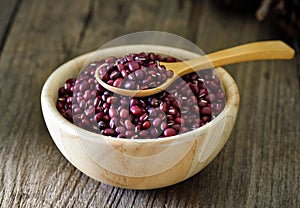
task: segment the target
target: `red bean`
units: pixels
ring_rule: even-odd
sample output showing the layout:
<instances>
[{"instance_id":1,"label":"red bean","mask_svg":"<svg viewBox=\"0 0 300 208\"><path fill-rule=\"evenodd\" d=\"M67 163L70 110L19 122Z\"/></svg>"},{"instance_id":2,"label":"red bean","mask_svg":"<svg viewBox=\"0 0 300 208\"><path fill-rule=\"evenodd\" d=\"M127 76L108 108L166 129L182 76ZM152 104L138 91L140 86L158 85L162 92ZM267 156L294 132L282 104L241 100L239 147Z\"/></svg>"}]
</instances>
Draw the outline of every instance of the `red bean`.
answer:
<instances>
[{"instance_id":1,"label":"red bean","mask_svg":"<svg viewBox=\"0 0 300 208\"><path fill-rule=\"evenodd\" d=\"M112 80L108 80L107 83L109 85L113 86L114 80L110 79Z\"/></svg>"},{"instance_id":2,"label":"red bean","mask_svg":"<svg viewBox=\"0 0 300 208\"><path fill-rule=\"evenodd\" d=\"M147 77L146 78L142 80L142 84L145 85L149 84L152 80L152 77L149 76Z\"/></svg>"},{"instance_id":3,"label":"red bean","mask_svg":"<svg viewBox=\"0 0 300 208\"><path fill-rule=\"evenodd\" d=\"M119 58L117 61L117 63L124 65L122 64L126 63L126 59L124 58Z\"/></svg>"},{"instance_id":4,"label":"red bean","mask_svg":"<svg viewBox=\"0 0 300 208\"><path fill-rule=\"evenodd\" d=\"M168 128L166 129L165 129L163 133L165 137L168 137L173 136L177 134L176 130L172 128Z\"/></svg>"},{"instance_id":5,"label":"red bean","mask_svg":"<svg viewBox=\"0 0 300 208\"><path fill-rule=\"evenodd\" d=\"M204 114L210 115L212 112L211 108L209 107L205 107L201 109L201 112Z\"/></svg>"},{"instance_id":6,"label":"red bean","mask_svg":"<svg viewBox=\"0 0 300 208\"><path fill-rule=\"evenodd\" d=\"M108 136L112 136L116 134L116 132L112 129L107 128L107 130L106 128L103 132L103 134Z\"/></svg>"},{"instance_id":7,"label":"red bean","mask_svg":"<svg viewBox=\"0 0 300 208\"><path fill-rule=\"evenodd\" d=\"M125 70L125 68L123 64L118 64L117 67L120 72L124 70Z\"/></svg>"},{"instance_id":8,"label":"red bean","mask_svg":"<svg viewBox=\"0 0 300 208\"><path fill-rule=\"evenodd\" d=\"M128 75L128 73L125 69L121 71L121 75L124 77L127 77Z\"/></svg>"},{"instance_id":9,"label":"red bean","mask_svg":"<svg viewBox=\"0 0 300 208\"><path fill-rule=\"evenodd\" d=\"M118 119L116 118L112 118L109 123L109 125L111 129L115 129L116 127L119 123Z\"/></svg>"},{"instance_id":10,"label":"red bean","mask_svg":"<svg viewBox=\"0 0 300 208\"><path fill-rule=\"evenodd\" d=\"M129 62L128 66L130 71L135 71L140 68L140 67L139 63L135 61L130 61L132 62Z\"/></svg>"},{"instance_id":11,"label":"red bean","mask_svg":"<svg viewBox=\"0 0 300 208\"><path fill-rule=\"evenodd\" d=\"M125 59L129 62L133 61L134 59L133 54L129 54L125 56Z\"/></svg>"},{"instance_id":12,"label":"red bean","mask_svg":"<svg viewBox=\"0 0 300 208\"><path fill-rule=\"evenodd\" d=\"M64 87L65 91L66 92L70 92L70 89L72 85L70 84L72 83L65 83Z\"/></svg>"},{"instance_id":13,"label":"red bean","mask_svg":"<svg viewBox=\"0 0 300 208\"><path fill-rule=\"evenodd\" d=\"M204 123L206 123L210 121L210 117L206 116L205 115L202 119Z\"/></svg>"},{"instance_id":14,"label":"red bean","mask_svg":"<svg viewBox=\"0 0 300 208\"><path fill-rule=\"evenodd\" d=\"M89 108L85 110L85 113L87 117L89 117L93 115L94 115L94 109L93 108Z\"/></svg>"},{"instance_id":15,"label":"red bean","mask_svg":"<svg viewBox=\"0 0 300 208\"><path fill-rule=\"evenodd\" d=\"M64 108L64 103L60 101L58 101L56 106L58 110L60 110Z\"/></svg>"},{"instance_id":16,"label":"red bean","mask_svg":"<svg viewBox=\"0 0 300 208\"><path fill-rule=\"evenodd\" d=\"M125 134L127 138L131 138L134 134L135 133L131 130L127 130L125 133Z\"/></svg>"},{"instance_id":17,"label":"red bean","mask_svg":"<svg viewBox=\"0 0 300 208\"><path fill-rule=\"evenodd\" d=\"M134 127L134 126L130 120L126 120L125 123L125 127L128 129L133 129Z\"/></svg>"},{"instance_id":18,"label":"red bean","mask_svg":"<svg viewBox=\"0 0 300 208\"><path fill-rule=\"evenodd\" d=\"M147 113L145 113L141 115L139 119L141 122L146 121L149 117Z\"/></svg>"},{"instance_id":19,"label":"red bean","mask_svg":"<svg viewBox=\"0 0 300 208\"><path fill-rule=\"evenodd\" d=\"M157 64L152 61L146 61L147 58L155 60L160 59L161 56L149 55L144 53L140 54L130 54L123 58L119 58L115 67L112 62L108 62L100 67L99 71L102 79L104 81L108 84L127 89L146 89L159 86L168 78L173 76L173 72L170 70L166 70L164 66L157 67ZM135 81L135 84L129 83L122 85L118 85L119 81L114 85L114 81L119 78L123 79L126 78L131 81ZM147 68L152 70L141 71L137 69L147 69ZM127 72L135 72L137 73L131 74ZM169 60L174 60L174 58L170 58Z\"/></svg>"},{"instance_id":20,"label":"red bean","mask_svg":"<svg viewBox=\"0 0 300 208\"><path fill-rule=\"evenodd\" d=\"M176 117L175 119L175 123L180 124L184 124L184 119L179 117Z\"/></svg>"},{"instance_id":21,"label":"red bean","mask_svg":"<svg viewBox=\"0 0 300 208\"><path fill-rule=\"evenodd\" d=\"M104 115L104 113L102 112L98 113L94 116L94 117L97 122L100 122L102 119Z\"/></svg>"},{"instance_id":22,"label":"red bean","mask_svg":"<svg viewBox=\"0 0 300 208\"><path fill-rule=\"evenodd\" d=\"M177 131L181 130L180 129L180 125L179 124L175 124L171 126L173 127L172 128L176 130Z\"/></svg>"},{"instance_id":23,"label":"red bean","mask_svg":"<svg viewBox=\"0 0 300 208\"><path fill-rule=\"evenodd\" d=\"M130 110L132 114L136 116L140 116L143 112L141 108L138 106L135 105L131 107Z\"/></svg>"},{"instance_id":24,"label":"red bean","mask_svg":"<svg viewBox=\"0 0 300 208\"><path fill-rule=\"evenodd\" d=\"M117 138L126 138L126 136L125 135L120 133L121 134L118 134Z\"/></svg>"},{"instance_id":25,"label":"red bean","mask_svg":"<svg viewBox=\"0 0 300 208\"><path fill-rule=\"evenodd\" d=\"M106 78L106 83L119 87L126 87L131 89L155 87L168 77L173 76L173 72L166 70L164 66L157 67L156 61L172 61L177 60L172 58L163 58L152 53L147 54L143 52L138 54L130 54L124 58L108 57L107 59L92 63L81 73L77 79L71 78L66 81L63 87L59 88L56 106L58 111L67 119L82 128L98 133L102 134L119 138L149 138L166 137L190 131L204 125L209 122L220 113L221 113L225 106L225 94L220 86L221 82L210 70L189 74L176 81L167 91L149 97L141 98L134 98L116 95L102 87L95 79L95 70L99 68L100 75Z\"/></svg>"},{"instance_id":26,"label":"red bean","mask_svg":"<svg viewBox=\"0 0 300 208\"><path fill-rule=\"evenodd\" d=\"M145 138L149 136L149 135L148 131L144 130L143 130L138 134L142 137Z\"/></svg>"},{"instance_id":27,"label":"red bean","mask_svg":"<svg viewBox=\"0 0 300 208\"><path fill-rule=\"evenodd\" d=\"M153 121L153 126L157 127L160 126L160 125L162 121L160 118L155 118Z\"/></svg>"},{"instance_id":28,"label":"red bean","mask_svg":"<svg viewBox=\"0 0 300 208\"><path fill-rule=\"evenodd\" d=\"M124 134L126 130L124 127L120 126L116 127L116 132L120 134Z\"/></svg>"},{"instance_id":29,"label":"red bean","mask_svg":"<svg viewBox=\"0 0 300 208\"><path fill-rule=\"evenodd\" d=\"M76 109L75 107L73 111L75 115L76 114L82 113L82 109L78 107L76 107Z\"/></svg>"},{"instance_id":30,"label":"red bean","mask_svg":"<svg viewBox=\"0 0 300 208\"><path fill-rule=\"evenodd\" d=\"M136 87L136 83L133 81L124 81L124 88L127 89L135 89Z\"/></svg>"},{"instance_id":31,"label":"red bean","mask_svg":"<svg viewBox=\"0 0 300 208\"><path fill-rule=\"evenodd\" d=\"M167 103L163 102L162 102L159 107L161 111L166 112L168 108L168 107Z\"/></svg>"},{"instance_id":32,"label":"red bean","mask_svg":"<svg viewBox=\"0 0 300 208\"><path fill-rule=\"evenodd\" d=\"M145 121L142 125L143 129L145 129L145 130L150 128L151 126L151 125L150 121Z\"/></svg>"},{"instance_id":33,"label":"red bean","mask_svg":"<svg viewBox=\"0 0 300 208\"><path fill-rule=\"evenodd\" d=\"M109 114L110 118L114 118L114 117L118 116L118 115L117 111L113 108L110 108L109 110Z\"/></svg>"},{"instance_id":34,"label":"red bean","mask_svg":"<svg viewBox=\"0 0 300 208\"><path fill-rule=\"evenodd\" d=\"M163 123L162 122L160 126L161 130L165 130L167 128L167 124L168 123L164 122Z\"/></svg>"},{"instance_id":35,"label":"red bean","mask_svg":"<svg viewBox=\"0 0 300 208\"><path fill-rule=\"evenodd\" d=\"M129 104L129 101L124 97L123 97L120 102L121 104L121 105L125 106Z\"/></svg>"},{"instance_id":36,"label":"red bean","mask_svg":"<svg viewBox=\"0 0 300 208\"><path fill-rule=\"evenodd\" d=\"M135 75L138 80L142 80L144 77L144 72L141 70L137 70L136 72L135 70Z\"/></svg>"},{"instance_id":37,"label":"red bean","mask_svg":"<svg viewBox=\"0 0 300 208\"><path fill-rule=\"evenodd\" d=\"M198 103L198 104L200 107L204 107L208 105L206 104L209 103L205 100L201 99Z\"/></svg>"},{"instance_id":38,"label":"red bean","mask_svg":"<svg viewBox=\"0 0 300 208\"><path fill-rule=\"evenodd\" d=\"M137 124L134 128L134 130L136 133L140 132L141 129L142 131L142 125L141 124Z\"/></svg>"},{"instance_id":39,"label":"red bean","mask_svg":"<svg viewBox=\"0 0 300 208\"><path fill-rule=\"evenodd\" d=\"M122 109L120 112L120 117L123 119L125 119L129 117L129 110L125 109Z\"/></svg>"},{"instance_id":40,"label":"red bean","mask_svg":"<svg viewBox=\"0 0 300 208\"><path fill-rule=\"evenodd\" d=\"M173 107L171 106L168 111L169 114L172 115L176 115L177 114L177 110Z\"/></svg>"}]
</instances>

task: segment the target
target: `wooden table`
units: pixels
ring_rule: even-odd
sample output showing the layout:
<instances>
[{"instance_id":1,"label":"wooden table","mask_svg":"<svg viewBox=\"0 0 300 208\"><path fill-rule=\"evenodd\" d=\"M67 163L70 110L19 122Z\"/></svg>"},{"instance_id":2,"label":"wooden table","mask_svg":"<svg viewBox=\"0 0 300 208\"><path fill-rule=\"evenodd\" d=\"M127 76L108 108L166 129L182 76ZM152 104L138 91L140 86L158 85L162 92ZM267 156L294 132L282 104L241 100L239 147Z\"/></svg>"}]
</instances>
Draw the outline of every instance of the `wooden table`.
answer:
<instances>
[{"instance_id":1,"label":"wooden table","mask_svg":"<svg viewBox=\"0 0 300 208\"><path fill-rule=\"evenodd\" d=\"M207 52L212 51L246 42L277 38L268 23L258 24L252 15L236 15L219 10L209 1L186 0L146 1L133 0L129 2L124 0L97 1L25 0L0 0L0 118L0 207L223 207L300 207L300 91L300 70L295 61L263 61L238 64L226 67L235 79L239 87L241 95L240 111L233 131L225 147L212 163L197 175L181 183L161 189L144 191L126 190L110 186L91 179L72 166L62 155L53 142L47 130L41 113L40 100L41 89L45 81L57 66L78 55L96 49L108 41L122 35L137 31L154 30L170 32L189 39Z\"/></svg>"}]
</instances>

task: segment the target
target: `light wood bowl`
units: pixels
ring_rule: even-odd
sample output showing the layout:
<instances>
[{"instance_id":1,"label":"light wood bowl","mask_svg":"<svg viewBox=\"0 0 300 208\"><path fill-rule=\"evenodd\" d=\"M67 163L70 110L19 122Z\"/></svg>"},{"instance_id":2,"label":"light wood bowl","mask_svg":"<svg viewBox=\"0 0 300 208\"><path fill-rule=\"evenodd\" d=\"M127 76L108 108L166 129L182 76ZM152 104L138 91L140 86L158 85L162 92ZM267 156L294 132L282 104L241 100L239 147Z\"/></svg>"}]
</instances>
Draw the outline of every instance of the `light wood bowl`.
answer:
<instances>
[{"instance_id":1,"label":"light wood bowl","mask_svg":"<svg viewBox=\"0 0 300 208\"><path fill-rule=\"evenodd\" d=\"M104 183L119 187L131 189L150 189L168 186L182 181L196 174L211 162L220 151L226 142L231 132L235 122L238 111L239 103L239 94L237 86L232 77L222 68L217 68L217 72L223 84L226 94L226 105L224 110L214 120L200 128L192 131L171 137L156 139L120 139L96 134L82 129L74 125L61 116L56 108L57 93L59 88L63 85L67 78L76 77L86 62L92 60L96 52L92 52L76 58L68 62L61 66L53 72L44 85L41 95L41 102L42 110L46 124L53 140L66 159L82 172L91 177ZM128 53L141 51L167 54L184 59L191 59L200 55L180 49L161 46L137 45L132 45L127 47L126 46L103 49L99 55L103 58L112 55L123 56Z\"/></svg>"}]
</instances>

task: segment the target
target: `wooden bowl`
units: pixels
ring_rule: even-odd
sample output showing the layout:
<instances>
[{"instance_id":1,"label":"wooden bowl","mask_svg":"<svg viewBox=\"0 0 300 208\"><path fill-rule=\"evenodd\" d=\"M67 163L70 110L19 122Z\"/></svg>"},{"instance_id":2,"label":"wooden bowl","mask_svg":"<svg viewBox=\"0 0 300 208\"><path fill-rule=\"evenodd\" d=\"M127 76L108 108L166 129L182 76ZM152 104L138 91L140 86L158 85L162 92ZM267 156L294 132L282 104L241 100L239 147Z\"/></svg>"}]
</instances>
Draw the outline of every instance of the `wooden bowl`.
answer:
<instances>
[{"instance_id":1,"label":"wooden bowl","mask_svg":"<svg viewBox=\"0 0 300 208\"><path fill-rule=\"evenodd\" d=\"M202 127L189 132L167 138L153 139L119 139L93 133L80 128L74 125L61 116L56 107L57 94L59 87L63 86L66 79L72 77L76 77L85 63L95 57L95 51L76 58L68 62L61 66L53 72L46 82L42 90L41 97L42 110L46 124L54 142L62 153L74 166L87 175L95 179L104 183L119 187L131 189L150 189L163 187L180 182L192 176L197 173L211 162L220 151L226 142L234 125L238 111L239 103L239 94L237 86L235 82L229 74L222 68L217 68L217 72L223 84L226 94L226 105L224 110L213 120ZM112 55L123 56L128 53L141 51L167 54L184 59L194 58L199 55L180 49L161 46L137 45L126 46L103 49L100 54L103 58Z\"/></svg>"}]
</instances>

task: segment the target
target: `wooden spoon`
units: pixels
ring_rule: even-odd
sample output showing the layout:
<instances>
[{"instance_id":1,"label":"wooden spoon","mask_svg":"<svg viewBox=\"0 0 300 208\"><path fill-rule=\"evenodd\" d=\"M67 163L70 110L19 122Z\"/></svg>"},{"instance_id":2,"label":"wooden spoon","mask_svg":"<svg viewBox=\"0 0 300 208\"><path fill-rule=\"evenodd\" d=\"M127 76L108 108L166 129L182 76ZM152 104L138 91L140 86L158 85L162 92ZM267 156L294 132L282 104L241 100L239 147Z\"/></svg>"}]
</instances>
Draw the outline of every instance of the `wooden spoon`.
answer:
<instances>
[{"instance_id":1,"label":"wooden spoon","mask_svg":"<svg viewBox=\"0 0 300 208\"><path fill-rule=\"evenodd\" d=\"M177 78L192 72L235 63L250 61L261 60L284 59L291 59L294 57L295 51L290 47L281 41L264 41L260 42L256 42L242 45L226 49L212 53L193 59L187 61L171 63L160 62L159 64L165 66L168 70L172 70L174 73L174 75L159 86L158 87L144 90L131 90L114 87L102 81L97 70L95 75L98 82L105 88L115 93L128 96L135 97L140 97L149 96L158 93L162 91L172 84Z\"/></svg>"}]
</instances>

